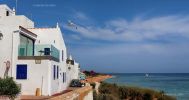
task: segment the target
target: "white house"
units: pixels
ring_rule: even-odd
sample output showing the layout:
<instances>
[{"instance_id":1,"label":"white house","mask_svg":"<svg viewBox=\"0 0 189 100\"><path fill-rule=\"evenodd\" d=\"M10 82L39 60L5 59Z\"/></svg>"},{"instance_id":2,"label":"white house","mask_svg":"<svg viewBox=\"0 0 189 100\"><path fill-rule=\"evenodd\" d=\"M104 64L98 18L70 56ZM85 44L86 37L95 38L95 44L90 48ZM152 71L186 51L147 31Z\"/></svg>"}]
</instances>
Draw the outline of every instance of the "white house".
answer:
<instances>
[{"instance_id":1,"label":"white house","mask_svg":"<svg viewBox=\"0 0 189 100\"><path fill-rule=\"evenodd\" d=\"M0 52L0 77L8 76L13 77L16 82L21 85L21 89L22 95L35 95L37 87L41 90L41 95L52 95L61 92L67 88L71 80L68 80L67 77L74 76L74 78L77 78L76 74L71 75L68 71L67 60L67 52L62 33L60 29L58 24L52 28L35 28L34 22L23 15L16 15L15 10L10 9L7 5L0 5L0 47L1 45Z\"/></svg>"},{"instance_id":2,"label":"white house","mask_svg":"<svg viewBox=\"0 0 189 100\"><path fill-rule=\"evenodd\" d=\"M70 55L67 60L67 62L66 60L68 68L67 71L68 77L66 78L70 81L67 81L69 82L74 79L79 79L79 75L80 69L79 63L78 63L73 59L71 55ZM69 84L70 83L68 83L68 84Z\"/></svg>"}]
</instances>

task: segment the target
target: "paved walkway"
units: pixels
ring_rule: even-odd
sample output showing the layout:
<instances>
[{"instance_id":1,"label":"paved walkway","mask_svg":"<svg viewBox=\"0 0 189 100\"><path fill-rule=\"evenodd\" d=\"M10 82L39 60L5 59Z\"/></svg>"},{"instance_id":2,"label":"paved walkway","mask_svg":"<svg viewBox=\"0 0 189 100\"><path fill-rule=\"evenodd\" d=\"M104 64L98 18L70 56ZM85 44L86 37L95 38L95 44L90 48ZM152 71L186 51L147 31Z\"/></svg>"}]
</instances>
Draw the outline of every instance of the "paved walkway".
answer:
<instances>
[{"instance_id":1,"label":"paved walkway","mask_svg":"<svg viewBox=\"0 0 189 100\"><path fill-rule=\"evenodd\" d=\"M51 96L40 96L26 95L22 95L21 98L21 100L45 100L49 98Z\"/></svg>"},{"instance_id":2,"label":"paved walkway","mask_svg":"<svg viewBox=\"0 0 189 100\"><path fill-rule=\"evenodd\" d=\"M77 100L83 100L84 97L91 91L92 91L92 87L90 86L87 86L79 88L75 88L69 87L68 89L72 91L69 91L65 93L66 92L59 93L55 95L51 96L39 96L27 95L23 95L21 96L21 100L72 100L77 98Z\"/></svg>"}]
</instances>

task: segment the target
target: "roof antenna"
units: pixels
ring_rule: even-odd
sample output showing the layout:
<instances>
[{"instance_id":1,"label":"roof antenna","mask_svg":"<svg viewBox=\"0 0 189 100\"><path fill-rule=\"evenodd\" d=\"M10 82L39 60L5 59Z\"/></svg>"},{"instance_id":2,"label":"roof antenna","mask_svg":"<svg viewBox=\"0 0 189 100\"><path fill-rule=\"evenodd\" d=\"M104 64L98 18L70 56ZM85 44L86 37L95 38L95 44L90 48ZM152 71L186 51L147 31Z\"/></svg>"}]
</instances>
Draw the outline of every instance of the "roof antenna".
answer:
<instances>
[{"instance_id":1,"label":"roof antenna","mask_svg":"<svg viewBox=\"0 0 189 100\"><path fill-rule=\"evenodd\" d=\"M18 4L17 5L18 1L16 0L16 12L18 12L17 6Z\"/></svg>"},{"instance_id":2,"label":"roof antenna","mask_svg":"<svg viewBox=\"0 0 189 100\"><path fill-rule=\"evenodd\" d=\"M59 28L59 23L57 22L56 28Z\"/></svg>"}]
</instances>

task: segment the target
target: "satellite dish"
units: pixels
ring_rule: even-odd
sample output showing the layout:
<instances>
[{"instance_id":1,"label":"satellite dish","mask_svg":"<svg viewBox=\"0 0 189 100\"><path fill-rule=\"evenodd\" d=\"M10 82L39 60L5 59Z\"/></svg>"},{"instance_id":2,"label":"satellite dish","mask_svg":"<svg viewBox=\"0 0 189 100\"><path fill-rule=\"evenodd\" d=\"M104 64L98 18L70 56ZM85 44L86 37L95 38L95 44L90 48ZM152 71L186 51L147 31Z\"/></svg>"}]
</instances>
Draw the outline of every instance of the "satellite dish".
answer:
<instances>
[{"instance_id":1,"label":"satellite dish","mask_svg":"<svg viewBox=\"0 0 189 100\"><path fill-rule=\"evenodd\" d=\"M0 31L0 40L4 39L3 38L3 35Z\"/></svg>"}]
</instances>

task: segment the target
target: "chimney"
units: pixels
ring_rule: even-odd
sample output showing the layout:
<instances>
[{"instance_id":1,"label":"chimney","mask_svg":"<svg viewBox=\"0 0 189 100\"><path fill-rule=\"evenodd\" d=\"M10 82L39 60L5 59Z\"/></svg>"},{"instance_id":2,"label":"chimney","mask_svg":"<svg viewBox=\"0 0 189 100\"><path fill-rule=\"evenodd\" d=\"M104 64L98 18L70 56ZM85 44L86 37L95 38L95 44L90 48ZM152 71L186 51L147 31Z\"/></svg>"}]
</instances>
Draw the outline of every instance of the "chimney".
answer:
<instances>
[{"instance_id":1,"label":"chimney","mask_svg":"<svg viewBox=\"0 0 189 100\"><path fill-rule=\"evenodd\" d=\"M16 15L16 11L14 7L13 9L12 12L13 10L13 15Z\"/></svg>"}]
</instances>

